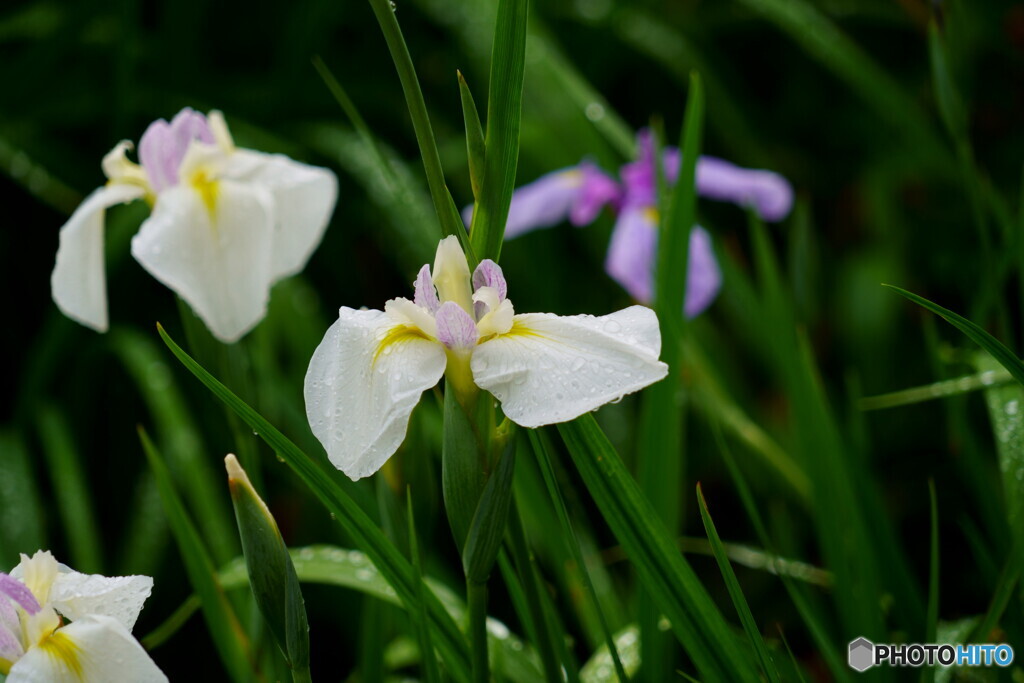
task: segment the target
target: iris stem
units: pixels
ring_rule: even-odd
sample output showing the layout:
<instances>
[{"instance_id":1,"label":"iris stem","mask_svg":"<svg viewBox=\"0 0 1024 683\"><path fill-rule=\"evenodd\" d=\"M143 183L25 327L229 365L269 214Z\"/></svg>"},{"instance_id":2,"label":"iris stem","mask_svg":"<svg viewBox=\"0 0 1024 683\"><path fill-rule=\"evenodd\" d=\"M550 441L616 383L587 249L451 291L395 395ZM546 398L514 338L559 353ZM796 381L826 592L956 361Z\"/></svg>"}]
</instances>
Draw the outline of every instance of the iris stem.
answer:
<instances>
[{"instance_id":1,"label":"iris stem","mask_svg":"<svg viewBox=\"0 0 1024 683\"><path fill-rule=\"evenodd\" d=\"M467 578L467 599L469 610L469 633L471 649L472 679L474 683L489 683L489 670L486 626L488 593L486 584L473 581Z\"/></svg>"}]
</instances>

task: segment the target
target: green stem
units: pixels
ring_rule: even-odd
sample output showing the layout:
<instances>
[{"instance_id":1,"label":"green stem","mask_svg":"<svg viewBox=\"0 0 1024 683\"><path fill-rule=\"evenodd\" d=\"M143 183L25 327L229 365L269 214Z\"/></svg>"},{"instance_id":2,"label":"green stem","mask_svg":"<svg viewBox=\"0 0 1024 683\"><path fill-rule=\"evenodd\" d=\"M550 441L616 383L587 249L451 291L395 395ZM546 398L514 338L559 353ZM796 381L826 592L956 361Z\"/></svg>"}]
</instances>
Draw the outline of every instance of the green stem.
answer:
<instances>
[{"instance_id":1,"label":"green stem","mask_svg":"<svg viewBox=\"0 0 1024 683\"><path fill-rule=\"evenodd\" d=\"M309 667L304 667L306 668L292 670L292 677L293 683L311 683L312 681Z\"/></svg>"},{"instance_id":2,"label":"green stem","mask_svg":"<svg viewBox=\"0 0 1024 683\"><path fill-rule=\"evenodd\" d=\"M548 624L543 611L539 583L530 554L522 522L515 499L513 499L509 514L507 526L509 547L512 553L526 599L526 604L531 613L534 629L534 640L548 683L559 683L563 680Z\"/></svg>"},{"instance_id":3,"label":"green stem","mask_svg":"<svg viewBox=\"0 0 1024 683\"><path fill-rule=\"evenodd\" d=\"M434 135L412 59L395 15L393 5L387 0L368 0L383 33L401 82L424 166L430 192L443 235L457 235L468 256L472 256L465 230L445 183L443 170Z\"/></svg>"},{"instance_id":4,"label":"green stem","mask_svg":"<svg viewBox=\"0 0 1024 683\"><path fill-rule=\"evenodd\" d=\"M486 623L488 591L485 583L478 583L467 579L467 598L469 610L469 631L471 650L472 680L476 683L489 683L489 672Z\"/></svg>"}]
</instances>

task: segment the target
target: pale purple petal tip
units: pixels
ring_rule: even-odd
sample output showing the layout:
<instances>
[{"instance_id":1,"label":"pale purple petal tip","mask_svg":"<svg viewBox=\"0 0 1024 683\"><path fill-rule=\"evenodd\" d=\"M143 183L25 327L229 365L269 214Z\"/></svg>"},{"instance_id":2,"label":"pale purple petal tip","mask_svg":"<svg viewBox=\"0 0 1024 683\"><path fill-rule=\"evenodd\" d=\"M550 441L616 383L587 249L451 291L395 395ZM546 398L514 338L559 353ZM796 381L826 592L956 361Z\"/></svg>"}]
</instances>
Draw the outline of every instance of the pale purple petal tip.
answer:
<instances>
[{"instance_id":1,"label":"pale purple petal tip","mask_svg":"<svg viewBox=\"0 0 1024 683\"><path fill-rule=\"evenodd\" d=\"M583 161L578 168L581 175L582 182L580 190L573 205L570 210L569 219L572 224L578 227L592 223L606 204L620 202L622 191L618 183L602 171L593 162Z\"/></svg>"},{"instance_id":2,"label":"pale purple petal tip","mask_svg":"<svg viewBox=\"0 0 1024 683\"><path fill-rule=\"evenodd\" d=\"M144 133L139 144L139 158L155 191L159 192L166 188L176 185L178 181L178 170L191 142L196 139L211 145L216 142L205 115L186 107L175 116L170 123L163 119L153 122Z\"/></svg>"},{"instance_id":3,"label":"pale purple petal tip","mask_svg":"<svg viewBox=\"0 0 1024 683\"><path fill-rule=\"evenodd\" d=\"M504 301L507 296L507 284L500 266L491 259L484 259L478 265L473 274L472 280L474 291L482 287L491 287L498 291L499 302Z\"/></svg>"},{"instance_id":4,"label":"pale purple petal tip","mask_svg":"<svg viewBox=\"0 0 1024 683\"><path fill-rule=\"evenodd\" d=\"M475 346L479 337L475 322L472 317L455 302L449 301L441 305L436 314L438 340L448 348L454 350L468 350Z\"/></svg>"},{"instance_id":5,"label":"pale purple petal tip","mask_svg":"<svg viewBox=\"0 0 1024 683\"><path fill-rule=\"evenodd\" d=\"M510 239L539 228L551 227L563 221L568 217L580 194L582 187L582 174L577 168L572 168L555 171L519 188L513 193L504 238Z\"/></svg>"},{"instance_id":6,"label":"pale purple petal tip","mask_svg":"<svg viewBox=\"0 0 1024 683\"><path fill-rule=\"evenodd\" d=\"M437 294L432 281L431 272L429 264L425 264L419 272L414 284L414 300L415 304L428 310L432 313L436 312L440 305Z\"/></svg>"},{"instance_id":7,"label":"pale purple petal tip","mask_svg":"<svg viewBox=\"0 0 1024 683\"><path fill-rule=\"evenodd\" d=\"M24 652L23 648L19 640L12 632L12 628L17 628L17 620L13 627L8 627L0 624L0 659L4 659L9 662L18 660Z\"/></svg>"},{"instance_id":8,"label":"pale purple petal tip","mask_svg":"<svg viewBox=\"0 0 1024 683\"><path fill-rule=\"evenodd\" d=\"M722 274L714 253L711 237L705 229L698 225L691 231L689 248L686 296L684 311L687 318L694 318L710 306L719 293L722 282Z\"/></svg>"},{"instance_id":9,"label":"pale purple petal tip","mask_svg":"<svg viewBox=\"0 0 1024 683\"><path fill-rule=\"evenodd\" d=\"M30 614L34 614L40 611L41 607L33 594L24 584L5 573L0 572L0 597L5 596L15 602Z\"/></svg>"},{"instance_id":10,"label":"pale purple petal tip","mask_svg":"<svg viewBox=\"0 0 1024 683\"><path fill-rule=\"evenodd\" d=\"M605 267L608 274L627 290L633 298L642 303L649 304L653 297L653 276L654 256L657 237L656 224L653 210L648 207L624 208L620 214L613 232L606 259Z\"/></svg>"},{"instance_id":11,"label":"pale purple petal tip","mask_svg":"<svg viewBox=\"0 0 1024 683\"><path fill-rule=\"evenodd\" d=\"M792 208L793 200L793 189L787 180L780 175L770 171L744 169L724 160L713 157L703 156L698 160L696 172L696 184L698 194L709 198L732 202L744 206L753 206L763 220L778 221L786 217Z\"/></svg>"}]
</instances>

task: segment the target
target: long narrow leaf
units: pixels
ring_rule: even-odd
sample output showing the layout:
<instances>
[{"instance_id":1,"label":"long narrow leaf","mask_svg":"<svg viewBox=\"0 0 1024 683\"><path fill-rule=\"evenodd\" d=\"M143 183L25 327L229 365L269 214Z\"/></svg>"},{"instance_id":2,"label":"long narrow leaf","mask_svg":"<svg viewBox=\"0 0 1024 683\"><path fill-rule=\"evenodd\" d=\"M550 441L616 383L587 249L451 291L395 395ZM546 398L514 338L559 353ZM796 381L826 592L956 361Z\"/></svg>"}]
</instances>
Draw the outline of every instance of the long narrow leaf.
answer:
<instances>
[{"instance_id":1,"label":"long narrow leaf","mask_svg":"<svg viewBox=\"0 0 1024 683\"><path fill-rule=\"evenodd\" d=\"M975 323L955 313L916 294L892 285L882 284L908 299L938 315L955 327L984 349L1018 381L1024 384L1024 363L1006 346Z\"/></svg>"},{"instance_id":2,"label":"long narrow leaf","mask_svg":"<svg viewBox=\"0 0 1024 683\"><path fill-rule=\"evenodd\" d=\"M770 682L778 683L780 677L770 653L757 626L730 562L712 519L700 484L697 484L697 494L700 512L714 555L723 576L728 591L749 639L760 662L763 672Z\"/></svg>"},{"instance_id":3,"label":"long narrow leaf","mask_svg":"<svg viewBox=\"0 0 1024 683\"><path fill-rule=\"evenodd\" d=\"M190 582L200 598L200 602L211 636L223 663L233 679L240 683L251 680L255 672L251 663L246 636L217 577L217 572L198 532L176 492L168 468L144 429L140 427L139 434L143 449L155 476L161 499L180 551Z\"/></svg>"},{"instance_id":4,"label":"long narrow leaf","mask_svg":"<svg viewBox=\"0 0 1024 683\"><path fill-rule=\"evenodd\" d=\"M605 519L633 562L644 586L658 601L681 644L702 675L711 680L751 680L758 675L747 651L741 648L728 625L689 565L675 547L674 540L669 535L612 446L592 416L588 414L572 422L560 424L558 428L585 483Z\"/></svg>"},{"instance_id":5,"label":"long narrow leaf","mask_svg":"<svg viewBox=\"0 0 1024 683\"><path fill-rule=\"evenodd\" d=\"M161 337L179 361L260 436L300 477L342 525L348 533L379 569L408 610L415 609L418 594L414 569L359 506L342 490L337 487L319 465L255 411L236 396L198 364L173 341L162 327L157 326ZM433 596L428 593L426 606L437 635L438 646L453 676L459 680L469 680L468 648L456 625Z\"/></svg>"},{"instance_id":6,"label":"long narrow leaf","mask_svg":"<svg viewBox=\"0 0 1024 683\"><path fill-rule=\"evenodd\" d=\"M481 200L475 204L470 235L473 246L479 257L497 260L499 256L514 185L519 151L519 141L529 2L525 0L499 0L492 51L485 143L486 153Z\"/></svg>"}]
</instances>

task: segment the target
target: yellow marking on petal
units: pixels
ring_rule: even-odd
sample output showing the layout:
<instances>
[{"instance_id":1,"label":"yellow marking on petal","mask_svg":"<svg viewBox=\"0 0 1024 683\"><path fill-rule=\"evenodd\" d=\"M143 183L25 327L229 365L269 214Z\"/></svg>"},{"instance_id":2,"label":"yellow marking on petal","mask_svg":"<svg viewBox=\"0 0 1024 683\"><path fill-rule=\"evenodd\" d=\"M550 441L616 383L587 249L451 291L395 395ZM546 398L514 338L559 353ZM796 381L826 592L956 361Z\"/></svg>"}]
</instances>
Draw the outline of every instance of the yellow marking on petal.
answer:
<instances>
[{"instance_id":1,"label":"yellow marking on petal","mask_svg":"<svg viewBox=\"0 0 1024 683\"><path fill-rule=\"evenodd\" d=\"M529 327L520 321L514 319L511 329L506 333L502 335L496 335L501 337L513 335L536 338L539 339L548 339L546 336Z\"/></svg>"},{"instance_id":2,"label":"yellow marking on petal","mask_svg":"<svg viewBox=\"0 0 1024 683\"><path fill-rule=\"evenodd\" d=\"M69 672L80 680L82 676L82 666L79 657L81 651L77 643L62 631L58 629L38 645L44 652L58 662Z\"/></svg>"},{"instance_id":3,"label":"yellow marking on petal","mask_svg":"<svg viewBox=\"0 0 1024 683\"><path fill-rule=\"evenodd\" d=\"M205 170L198 170L191 176L191 183L193 187L199 194L201 198L212 218L215 214L217 200L219 192L219 183L210 177Z\"/></svg>"},{"instance_id":4,"label":"yellow marking on petal","mask_svg":"<svg viewBox=\"0 0 1024 683\"><path fill-rule=\"evenodd\" d=\"M13 662L0 657L0 675L8 675L12 666L13 666Z\"/></svg>"},{"instance_id":5,"label":"yellow marking on petal","mask_svg":"<svg viewBox=\"0 0 1024 683\"><path fill-rule=\"evenodd\" d=\"M379 342L371 363L371 368L374 367L379 357L391 352L385 349L393 348L395 345L418 339L433 341L423 331L418 328L405 325L397 325L389 330Z\"/></svg>"}]
</instances>

